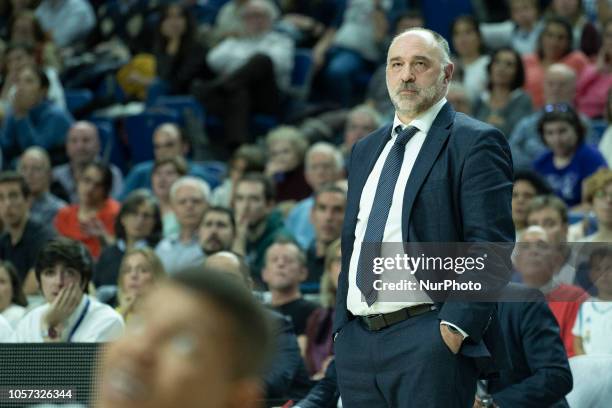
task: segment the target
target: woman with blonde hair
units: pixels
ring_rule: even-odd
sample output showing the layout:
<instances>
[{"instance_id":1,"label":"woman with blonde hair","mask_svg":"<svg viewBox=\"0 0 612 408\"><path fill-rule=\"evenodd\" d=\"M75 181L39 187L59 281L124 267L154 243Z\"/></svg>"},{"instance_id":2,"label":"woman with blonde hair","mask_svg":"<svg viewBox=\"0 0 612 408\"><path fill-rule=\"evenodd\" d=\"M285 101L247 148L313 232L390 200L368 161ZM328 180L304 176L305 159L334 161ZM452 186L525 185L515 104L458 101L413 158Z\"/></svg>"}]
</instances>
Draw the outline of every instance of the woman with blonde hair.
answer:
<instances>
[{"instance_id":1,"label":"woman with blonde hair","mask_svg":"<svg viewBox=\"0 0 612 408\"><path fill-rule=\"evenodd\" d=\"M127 251L123 258L119 272L118 283L118 305L116 309L124 318L127 322L128 317L134 310L138 302L156 283L165 278L166 274L161 261L152 249L146 247L141 248L134 248Z\"/></svg>"},{"instance_id":2,"label":"woman with blonde hair","mask_svg":"<svg viewBox=\"0 0 612 408\"><path fill-rule=\"evenodd\" d=\"M266 138L266 146L269 160L266 165L265 174L273 179L276 190L276 201L280 202L292 200L299 201L309 196L313 192L306 180L304 174L304 161L308 143L301 131L294 127L286 126L280 126L269 132Z\"/></svg>"},{"instance_id":3,"label":"woman with blonde hair","mask_svg":"<svg viewBox=\"0 0 612 408\"><path fill-rule=\"evenodd\" d=\"M582 242L603 242L608 243L612 242L612 170L604 168L599 170L585 180L584 187L585 201L591 205L597 220L597 231L594 233L585 237Z\"/></svg>"}]
</instances>

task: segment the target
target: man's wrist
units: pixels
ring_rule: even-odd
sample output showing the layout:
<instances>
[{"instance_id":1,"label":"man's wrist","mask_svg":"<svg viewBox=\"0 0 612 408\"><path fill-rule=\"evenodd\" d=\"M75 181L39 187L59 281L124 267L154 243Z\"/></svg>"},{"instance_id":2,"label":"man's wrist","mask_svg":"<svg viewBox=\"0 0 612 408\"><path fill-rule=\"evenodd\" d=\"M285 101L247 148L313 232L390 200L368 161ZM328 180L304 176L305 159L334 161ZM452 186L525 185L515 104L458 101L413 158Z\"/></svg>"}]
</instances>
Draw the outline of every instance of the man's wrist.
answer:
<instances>
[{"instance_id":1,"label":"man's wrist","mask_svg":"<svg viewBox=\"0 0 612 408\"><path fill-rule=\"evenodd\" d=\"M444 325L453 333L461 336L463 340L469 336L468 334L457 326L449 322L445 321L441 321L441 324Z\"/></svg>"}]
</instances>

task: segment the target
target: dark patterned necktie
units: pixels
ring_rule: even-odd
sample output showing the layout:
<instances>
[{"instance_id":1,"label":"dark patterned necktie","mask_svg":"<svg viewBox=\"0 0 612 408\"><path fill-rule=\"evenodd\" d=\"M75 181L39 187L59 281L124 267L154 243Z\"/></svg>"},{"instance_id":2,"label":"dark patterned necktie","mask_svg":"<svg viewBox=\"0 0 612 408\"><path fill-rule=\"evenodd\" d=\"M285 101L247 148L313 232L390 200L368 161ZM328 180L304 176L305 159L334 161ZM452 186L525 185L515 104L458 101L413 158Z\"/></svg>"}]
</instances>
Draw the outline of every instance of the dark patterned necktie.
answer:
<instances>
[{"instance_id":1,"label":"dark patterned necktie","mask_svg":"<svg viewBox=\"0 0 612 408\"><path fill-rule=\"evenodd\" d=\"M380 256L384 232L392 201L394 191L403 161L406 143L419 131L416 127L410 126L402 131L399 125L395 129L399 133L385 161L378 183L371 211L368 220L357 268L356 282L369 307L376 301L378 293L374 288L374 283L376 276L373 271L373 262L375 258Z\"/></svg>"}]
</instances>

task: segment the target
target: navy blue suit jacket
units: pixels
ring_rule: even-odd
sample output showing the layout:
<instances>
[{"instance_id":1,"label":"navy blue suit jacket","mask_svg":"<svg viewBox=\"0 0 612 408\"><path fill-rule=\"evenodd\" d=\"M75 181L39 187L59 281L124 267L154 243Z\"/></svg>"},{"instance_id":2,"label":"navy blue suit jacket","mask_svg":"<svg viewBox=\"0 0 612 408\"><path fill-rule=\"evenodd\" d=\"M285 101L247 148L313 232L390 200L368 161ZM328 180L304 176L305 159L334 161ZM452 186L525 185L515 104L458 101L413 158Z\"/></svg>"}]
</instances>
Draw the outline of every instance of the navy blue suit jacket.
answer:
<instances>
[{"instance_id":1,"label":"navy blue suit jacket","mask_svg":"<svg viewBox=\"0 0 612 408\"><path fill-rule=\"evenodd\" d=\"M427 135L410 174L403 199L402 232L404 242L514 242L514 228L511 215L511 202L513 173L510 149L503 134L491 126L454 111L450 104L446 103L435 119ZM348 164L348 196L342 235L342 268L338 285L336 314L334 332L339 331L353 316L347 311L348 271L353 248L360 198L367 178L391 134L391 124L377 130L360 141L353 147ZM453 323L468 333L469 337L462 346L461 354L484 360L476 362L482 370L490 367L491 357L499 367L508 364L496 316L496 302L477 302L453 301L440 303L439 319ZM501 273L487 274L486 270L479 273L478 280L488 287L503 288L510 278L511 265L510 258L501 256L496 259L489 259Z\"/></svg>"},{"instance_id":2,"label":"navy blue suit jacket","mask_svg":"<svg viewBox=\"0 0 612 408\"><path fill-rule=\"evenodd\" d=\"M499 304L498 313L503 332L508 354L512 356L512 370L502 370L498 379L490 380L488 388L495 402L502 407L541 408L546 407L569 408L564 396L572 390L572 377L565 348L559 334L559 326L554 316L550 310L542 293L538 290L511 282L504 290L504 296L509 300L525 300L503 302Z\"/></svg>"}]
</instances>

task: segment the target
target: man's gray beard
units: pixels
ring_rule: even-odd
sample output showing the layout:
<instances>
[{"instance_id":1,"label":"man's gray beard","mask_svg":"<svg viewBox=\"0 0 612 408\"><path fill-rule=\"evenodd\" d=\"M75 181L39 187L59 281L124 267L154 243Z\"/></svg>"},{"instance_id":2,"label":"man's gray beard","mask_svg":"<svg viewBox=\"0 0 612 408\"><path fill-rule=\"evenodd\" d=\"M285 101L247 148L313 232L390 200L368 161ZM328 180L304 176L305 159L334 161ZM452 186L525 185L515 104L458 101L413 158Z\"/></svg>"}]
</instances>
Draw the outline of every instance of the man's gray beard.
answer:
<instances>
[{"instance_id":1,"label":"man's gray beard","mask_svg":"<svg viewBox=\"0 0 612 408\"><path fill-rule=\"evenodd\" d=\"M425 98L417 105L410 109L402 109L397 101L398 95L395 95L395 98L390 98L396 111L401 114L407 114L411 116L415 116L424 112L433 106L445 96L447 92L443 82L445 73L442 71L438 80L436 83L429 87L424 89L420 89L420 96L425 96ZM399 96L401 102L401 95L400 97Z\"/></svg>"},{"instance_id":2,"label":"man's gray beard","mask_svg":"<svg viewBox=\"0 0 612 408\"><path fill-rule=\"evenodd\" d=\"M402 109L399 102L398 104L396 100L392 99L393 104L397 112L401 114L408 114L412 116L415 116L422 113L426 111L438 102L444 95L443 90L439 89L437 85L436 85L421 91L421 96L426 96L418 105L414 105L407 109ZM428 93L433 90L434 92L431 94Z\"/></svg>"}]
</instances>

